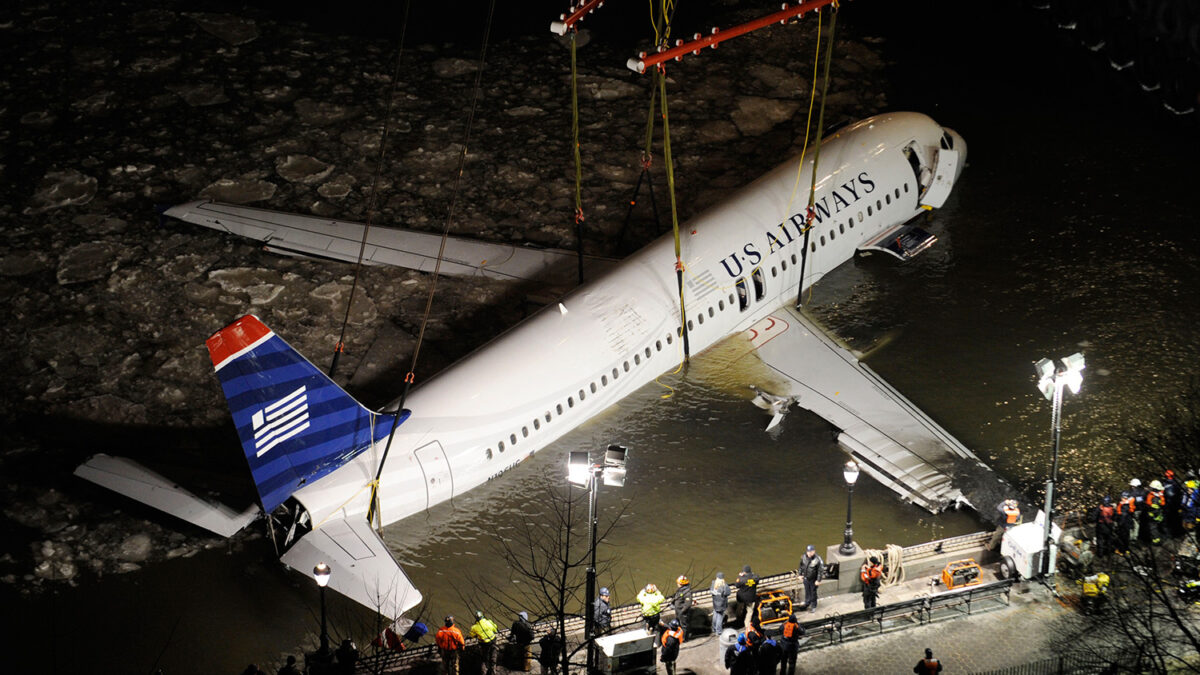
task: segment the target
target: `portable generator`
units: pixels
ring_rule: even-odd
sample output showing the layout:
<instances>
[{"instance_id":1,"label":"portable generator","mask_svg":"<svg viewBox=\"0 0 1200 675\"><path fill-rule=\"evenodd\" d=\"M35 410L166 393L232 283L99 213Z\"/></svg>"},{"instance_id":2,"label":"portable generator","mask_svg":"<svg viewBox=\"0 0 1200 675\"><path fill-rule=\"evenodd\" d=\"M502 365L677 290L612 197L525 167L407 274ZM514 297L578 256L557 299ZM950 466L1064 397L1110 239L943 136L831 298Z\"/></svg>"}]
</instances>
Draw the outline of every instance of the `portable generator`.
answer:
<instances>
[{"instance_id":1,"label":"portable generator","mask_svg":"<svg viewBox=\"0 0 1200 675\"><path fill-rule=\"evenodd\" d=\"M792 601L790 597L781 591L766 591L758 593L758 617L761 625L767 627L785 622L792 612Z\"/></svg>"},{"instance_id":2,"label":"portable generator","mask_svg":"<svg viewBox=\"0 0 1200 675\"><path fill-rule=\"evenodd\" d=\"M941 583L948 589L954 589L981 583L981 568L973 558L969 558L947 563L941 574Z\"/></svg>"}]
</instances>

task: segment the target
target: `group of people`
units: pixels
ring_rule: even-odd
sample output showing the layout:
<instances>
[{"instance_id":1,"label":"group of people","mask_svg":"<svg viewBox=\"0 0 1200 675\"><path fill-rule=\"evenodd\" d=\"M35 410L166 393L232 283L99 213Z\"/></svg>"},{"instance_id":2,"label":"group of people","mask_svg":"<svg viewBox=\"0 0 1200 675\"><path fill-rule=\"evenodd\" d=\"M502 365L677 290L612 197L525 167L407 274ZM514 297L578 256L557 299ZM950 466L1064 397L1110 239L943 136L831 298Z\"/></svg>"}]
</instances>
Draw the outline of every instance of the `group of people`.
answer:
<instances>
[{"instance_id":1,"label":"group of people","mask_svg":"<svg viewBox=\"0 0 1200 675\"><path fill-rule=\"evenodd\" d=\"M726 648L724 655L724 663L731 675L794 675L799 651L800 639L805 632L796 612L792 612L784 623L778 640L766 635L757 621L752 621L741 634L737 635L735 643Z\"/></svg>"},{"instance_id":2,"label":"group of people","mask_svg":"<svg viewBox=\"0 0 1200 675\"><path fill-rule=\"evenodd\" d=\"M435 633L435 642L441 655L443 664L443 675L459 675L462 654L466 647L465 638L451 614L444 618L444 625ZM495 622L487 618L481 610L475 613L476 622L469 628L469 635L476 638L481 662L486 675L494 675L497 656L499 629ZM564 644L556 628L552 629L538 640L540 650L538 661L543 675L557 675L559 662ZM535 638L535 630L529 620L527 612L521 611L513 623L507 638L526 655Z\"/></svg>"},{"instance_id":3,"label":"group of people","mask_svg":"<svg viewBox=\"0 0 1200 675\"><path fill-rule=\"evenodd\" d=\"M1128 552L1132 544L1161 545L1165 539L1178 537L1195 528L1200 518L1200 482L1195 479L1180 481L1173 470L1167 469L1161 479L1152 479L1146 487L1138 477L1130 481L1128 490L1122 491L1118 500L1114 501L1110 495L1104 496L1099 505L1092 509L1088 519L1095 526L1096 556L1105 556L1114 552L1121 554Z\"/></svg>"}]
</instances>

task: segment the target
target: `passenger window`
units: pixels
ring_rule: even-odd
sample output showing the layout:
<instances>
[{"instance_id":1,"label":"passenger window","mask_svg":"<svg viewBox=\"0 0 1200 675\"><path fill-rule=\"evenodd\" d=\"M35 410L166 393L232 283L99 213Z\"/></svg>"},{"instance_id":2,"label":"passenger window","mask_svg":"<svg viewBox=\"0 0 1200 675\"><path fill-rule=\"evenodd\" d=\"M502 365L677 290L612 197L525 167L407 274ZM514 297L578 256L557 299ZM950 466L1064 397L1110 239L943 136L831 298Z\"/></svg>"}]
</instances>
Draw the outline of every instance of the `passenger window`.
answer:
<instances>
[{"instance_id":1,"label":"passenger window","mask_svg":"<svg viewBox=\"0 0 1200 675\"><path fill-rule=\"evenodd\" d=\"M873 214L873 210L872 206L869 205L867 208L867 215L870 216Z\"/></svg>"},{"instance_id":2,"label":"passenger window","mask_svg":"<svg viewBox=\"0 0 1200 675\"><path fill-rule=\"evenodd\" d=\"M601 386L607 386L608 382L608 379L606 375L602 375L601 380Z\"/></svg>"},{"instance_id":3,"label":"passenger window","mask_svg":"<svg viewBox=\"0 0 1200 675\"><path fill-rule=\"evenodd\" d=\"M854 220L851 216L851 218L848 218L847 223L850 228L853 229L854 225Z\"/></svg>"},{"instance_id":4,"label":"passenger window","mask_svg":"<svg viewBox=\"0 0 1200 675\"><path fill-rule=\"evenodd\" d=\"M503 453L505 449L505 445L503 441L499 441L501 442L498 442L498 448L499 452Z\"/></svg>"},{"instance_id":5,"label":"passenger window","mask_svg":"<svg viewBox=\"0 0 1200 675\"><path fill-rule=\"evenodd\" d=\"M722 312L725 308L725 304L724 300L719 300L718 303L718 309Z\"/></svg>"},{"instance_id":6,"label":"passenger window","mask_svg":"<svg viewBox=\"0 0 1200 675\"><path fill-rule=\"evenodd\" d=\"M701 313L697 315L698 321L701 324L705 323L704 322L704 315L705 314Z\"/></svg>"},{"instance_id":7,"label":"passenger window","mask_svg":"<svg viewBox=\"0 0 1200 675\"><path fill-rule=\"evenodd\" d=\"M533 425L535 430L540 430L540 422L536 417L533 421Z\"/></svg>"},{"instance_id":8,"label":"passenger window","mask_svg":"<svg viewBox=\"0 0 1200 675\"><path fill-rule=\"evenodd\" d=\"M573 408L574 406L574 401L573 397L568 397L568 408ZM580 391L581 401L582 399L583 393L581 389Z\"/></svg>"},{"instance_id":9,"label":"passenger window","mask_svg":"<svg viewBox=\"0 0 1200 675\"><path fill-rule=\"evenodd\" d=\"M765 276L761 267L754 269L752 274L755 290L755 299L759 301L763 300L766 294L765 287Z\"/></svg>"},{"instance_id":10,"label":"passenger window","mask_svg":"<svg viewBox=\"0 0 1200 675\"><path fill-rule=\"evenodd\" d=\"M522 436L524 437L528 437L529 433L528 428L524 426L522 428Z\"/></svg>"},{"instance_id":11,"label":"passenger window","mask_svg":"<svg viewBox=\"0 0 1200 675\"><path fill-rule=\"evenodd\" d=\"M845 230L845 225L843 224L839 224L839 232L844 234Z\"/></svg>"},{"instance_id":12,"label":"passenger window","mask_svg":"<svg viewBox=\"0 0 1200 675\"><path fill-rule=\"evenodd\" d=\"M687 330L691 333L694 329L693 321L690 318L687 323Z\"/></svg>"},{"instance_id":13,"label":"passenger window","mask_svg":"<svg viewBox=\"0 0 1200 675\"><path fill-rule=\"evenodd\" d=\"M774 266L772 266L771 271L771 275L773 278L777 276L777 268Z\"/></svg>"},{"instance_id":14,"label":"passenger window","mask_svg":"<svg viewBox=\"0 0 1200 675\"><path fill-rule=\"evenodd\" d=\"M673 344L673 336L670 334L668 334L666 340L668 345Z\"/></svg>"},{"instance_id":15,"label":"passenger window","mask_svg":"<svg viewBox=\"0 0 1200 675\"><path fill-rule=\"evenodd\" d=\"M661 351L662 347L662 345L661 341L657 340L656 339L655 347L656 351Z\"/></svg>"},{"instance_id":16,"label":"passenger window","mask_svg":"<svg viewBox=\"0 0 1200 675\"><path fill-rule=\"evenodd\" d=\"M907 182L906 181L903 185L903 189L905 193L908 193L909 191L909 186Z\"/></svg>"},{"instance_id":17,"label":"passenger window","mask_svg":"<svg viewBox=\"0 0 1200 675\"><path fill-rule=\"evenodd\" d=\"M811 252L815 253L816 249L816 242L814 239L811 243Z\"/></svg>"},{"instance_id":18,"label":"passenger window","mask_svg":"<svg viewBox=\"0 0 1200 675\"><path fill-rule=\"evenodd\" d=\"M900 197L900 189L895 187L894 192L895 196L898 200Z\"/></svg>"},{"instance_id":19,"label":"passenger window","mask_svg":"<svg viewBox=\"0 0 1200 675\"><path fill-rule=\"evenodd\" d=\"M781 261L781 267L784 272L788 269L788 262L786 259Z\"/></svg>"},{"instance_id":20,"label":"passenger window","mask_svg":"<svg viewBox=\"0 0 1200 675\"><path fill-rule=\"evenodd\" d=\"M650 358L652 354L651 350L649 347L645 347L645 353L644 351L646 358Z\"/></svg>"},{"instance_id":21,"label":"passenger window","mask_svg":"<svg viewBox=\"0 0 1200 675\"><path fill-rule=\"evenodd\" d=\"M517 438L515 434L510 434L510 444L515 446L517 443Z\"/></svg>"},{"instance_id":22,"label":"passenger window","mask_svg":"<svg viewBox=\"0 0 1200 675\"><path fill-rule=\"evenodd\" d=\"M798 263L797 258L795 254L791 254L791 261L793 265Z\"/></svg>"},{"instance_id":23,"label":"passenger window","mask_svg":"<svg viewBox=\"0 0 1200 675\"><path fill-rule=\"evenodd\" d=\"M862 212L858 212L857 215L857 219L860 223L864 220L863 214Z\"/></svg>"},{"instance_id":24,"label":"passenger window","mask_svg":"<svg viewBox=\"0 0 1200 675\"><path fill-rule=\"evenodd\" d=\"M714 309L710 305L707 309L708 316L711 318L714 317Z\"/></svg>"},{"instance_id":25,"label":"passenger window","mask_svg":"<svg viewBox=\"0 0 1200 675\"><path fill-rule=\"evenodd\" d=\"M561 416L563 413L563 408L561 404L557 404L556 407L556 414ZM570 403L570 398L568 400Z\"/></svg>"},{"instance_id":26,"label":"passenger window","mask_svg":"<svg viewBox=\"0 0 1200 675\"><path fill-rule=\"evenodd\" d=\"M830 239L831 243L836 237L836 233L832 228L829 234Z\"/></svg>"},{"instance_id":27,"label":"passenger window","mask_svg":"<svg viewBox=\"0 0 1200 675\"><path fill-rule=\"evenodd\" d=\"M823 246L825 245L825 237L826 236L822 235L820 237L820 245Z\"/></svg>"},{"instance_id":28,"label":"passenger window","mask_svg":"<svg viewBox=\"0 0 1200 675\"><path fill-rule=\"evenodd\" d=\"M618 369L614 367L612 370L612 374L613 380L616 380L619 376L619 374Z\"/></svg>"},{"instance_id":29,"label":"passenger window","mask_svg":"<svg viewBox=\"0 0 1200 675\"><path fill-rule=\"evenodd\" d=\"M892 198L890 193L885 195L885 199L886 203L890 205L891 203Z\"/></svg>"},{"instance_id":30,"label":"passenger window","mask_svg":"<svg viewBox=\"0 0 1200 675\"><path fill-rule=\"evenodd\" d=\"M590 389L591 393L596 393L597 391L597 386L595 382L590 383Z\"/></svg>"},{"instance_id":31,"label":"passenger window","mask_svg":"<svg viewBox=\"0 0 1200 675\"><path fill-rule=\"evenodd\" d=\"M635 353L634 360L635 365L640 365L641 363L641 356Z\"/></svg>"},{"instance_id":32,"label":"passenger window","mask_svg":"<svg viewBox=\"0 0 1200 675\"><path fill-rule=\"evenodd\" d=\"M879 210L882 208L882 204L880 200L877 200L876 203L876 209Z\"/></svg>"},{"instance_id":33,"label":"passenger window","mask_svg":"<svg viewBox=\"0 0 1200 675\"><path fill-rule=\"evenodd\" d=\"M748 309L750 303L747 285L745 278L739 278L735 285L739 300L739 306L741 311Z\"/></svg>"}]
</instances>

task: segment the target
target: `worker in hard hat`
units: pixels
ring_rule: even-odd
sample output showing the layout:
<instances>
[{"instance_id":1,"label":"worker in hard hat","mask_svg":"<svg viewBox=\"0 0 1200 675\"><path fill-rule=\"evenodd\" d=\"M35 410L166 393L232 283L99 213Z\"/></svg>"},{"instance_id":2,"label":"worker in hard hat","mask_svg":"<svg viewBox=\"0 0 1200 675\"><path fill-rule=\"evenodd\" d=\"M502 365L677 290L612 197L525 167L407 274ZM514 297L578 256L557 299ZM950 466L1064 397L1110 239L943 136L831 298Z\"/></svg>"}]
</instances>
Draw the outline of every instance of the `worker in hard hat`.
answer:
<instances>
[{"instance_id":1,"label":"worker in hard hat","mask_svg":"<svg viewBox=\"0 0 1200 675\"><path fill-rule=\"evenodd\" d=\"M443 667L443 675L459 675L460 655L465 648L465 641L461 632L455 624L454 617L448 614L444 621L444 626L435 633L435 641L442 657Z\"/></svg>"},{"instance_id":2,"label":"worker in hard hat","mask_svg":"<svg viewBox=\"0 0 1200 675\"><path fill-rule=\"evenodd\" d=\"M658 627L663 604L665 597L657 588L655 584L649 583L635 596L641 607L641 614L646 625L647 631L653 633Z\"/></svg>"},{"instance_id":3,"label":"worker in hard hat","mask_svg":"<svg viewBox=\"0 0 1200 675\"><path fill-rule=\"evenodd\" d=\"M611 629L611 617L610 594L608 587L601 587L598 595L593 604L593 616L594 626L596 634L605 634Z\"/></svg>"},{"instance_id":4,"label":"worker in hard hat","mask_svg":"<svg viewBox=\"0 0 1200 675\"><path fill-rule=\"evenodd\" d=\"M1103 558L1113 551L1115 546L1116 512L1111 496L1105 494L1100 504L1089 513L1089 520L1094 524L1096 540L1096 555Z\"/></svg>"},{"instance_id":5,"label":"worker in hard hat","mask_svg":"<svg viewBox=\"0 0 1200 675\"><path fill-rule=\"evenodd\" d=\"M877 556L871 556L860 568L860 580L862 584L862 596L864 609L870 609L875 607L882 580L882 566Z\"/></svg>"},{"instance_id":6,"label":"worker in hard hat","mask_svg":"<svg viewBox=\"0 0 1200 675\"><path fill-rule=\"evenodd\" d=\"M1149 534L1147 525L1148 513L1146 509L1145 500L1146 491L1138 477L1130 480L1128 491L1133 499L1135 508L1130 536L1131 542L1148 540Z\"/></svg>"},{"instance_id":7,"label":"worker in hard hat","mask_svg":"<svg viewBox=\"0 0 1200 675\"><path fill-rule=\"evenodd\" d=\"M1162 483L1158 480L1152 480L1145 498L1147 509L1147 521L1149 533L1149 542L1153 545L1161 545L1163 536L1165 509L1165 499Z\"/></svg>"},{"instance_id":8,"label":"worker in hard hat","mask_svg":"<svg viewBox=\"0 0 1200 675\"><path fill-rule=\"evenodd\" d=\"M475 615L477 620L470 630L470 635L478 640L481 660L485 667L486 675L494 675L496 659L496 639L498 632L498 627L494 622L486 618L482 611L477 611Z\"/></svg>"},{"instance_id":9,"label":"worker in hard hat","mask_svg":"<svg viewBox=\"0 0 1200 675\"><path fill-rule=\"evenodd\" d=\"M1137 523L1136 514L1137 507L1133 496L1127 491L1123 491L1116 506L1116 525L1114 550L1122 555L1128 552Z\"/></svg>"},{"instance_id":10,"label":"worker in hard hat","mask_svg":"<svg viewBox=\"0 0 1200 675\"><path fill-rule=\"evenodd\" d=\"M684 631L678 619L672 619L660 638L661 645L660 660L664 663L667 675L675 675L675 664L679 654L681 644L684 640Z\"/></svg>"},{"instance_id":11,"label":"worker in hard hat","mask_svg":"<svg viewBox=\"0 0 1200 675\"><path fill-rule=\"evenodd\" d=\"M996 508L999 514L998 525L989 543L989 550L995 550L1000 544L1004 534L1009 530L1022 522L1022 516L1017 500L1012 498L1007 498L998 504Z\"/></svg>"},{"instance_id":12,"label":"worker in hard hat","mask_svg":"<svg viewBox=\"0 0 1200 675\"><path fill-rule=\"evenodd\" d=\"M687 576L681 574L676 580L677 588L672 600L675 616L680 624L682 632L681 642L688 639L691 609L696 605L693 595L693 589Z\"/></svg>"},{"instance_id":13,"label":"worker in hard hat","mask_svg":"<svg viewBox=\"0 0 1200 675\"><path fill-rule=\"evenodd\" d=\"M1197 522L1200 518L1200 481L1192 479L1184 482L1184 492L1181 504L1181 512L1182 524L1185 531L1192 531L1196 528Z\"/></svg>"}]
</instances>

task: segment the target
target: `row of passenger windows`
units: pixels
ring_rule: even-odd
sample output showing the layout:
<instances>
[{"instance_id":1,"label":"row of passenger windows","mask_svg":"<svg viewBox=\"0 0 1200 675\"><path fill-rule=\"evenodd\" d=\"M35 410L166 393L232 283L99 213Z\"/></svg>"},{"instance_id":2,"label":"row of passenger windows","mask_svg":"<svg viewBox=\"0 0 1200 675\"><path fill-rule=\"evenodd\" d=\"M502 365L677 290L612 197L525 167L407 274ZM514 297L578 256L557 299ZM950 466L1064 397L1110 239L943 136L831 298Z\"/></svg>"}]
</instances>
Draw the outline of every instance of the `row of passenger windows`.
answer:
<instances>
[{"instance_id":1,"label":"row of passenger windows","mask_svg":"<svg viewBox=\"0 0 1200 675\"><path fill-rule=\"evenodd\" d=\"M565 401L566 407L561 403L555 405L553 416L550 410L545 412L542 418L533 418L532 423L533 431L541 430L543 418L548 425L556 416L562 416L565 412L586 400L589 394L595 394L610 383L610 374L604 374L597 380L590 382L586 388L579 389L576 396L568 396ZM618 367L611 368L611 381L615 382L621 374L630 372L632 367L640 366L644 360L649 360L655 352L663 351L664 344L668 346L674 344L674 336L668 332L664 339L655 340L653 349L647 345L642 352L635 353L632 358L632 363L627 359ZM503 440L498 441L495 447L500 453L504 453L507 448L516 446L519 441L518 434L514 432L509 435L507 441ZM520 439L528 438L530 434L530 425L523 425L520 430ZM486 458L490 460L494 457L493 448L489 447L486 450Z\"/></svg>"},{"instance_id":2,"label":"row of passenger windows","mask_svg":"<svg viewBox=\"0 0 1200 675\"><path fill-rule=\"evenodd\" d=\"M761 267L753 270L749 278L739 278L735 283L735 292L728 295L728 307L738 306L741 311L746 311L750 305L750 288L752 284L755 302L763 300L766 295L766 283L763 271ZM599 378L599 385L593 380L587 388L578 390L578 398L569 395L566 400L567 409L574 408L577 400L581 403L587 398L588 392L595 394L609 383L609 377L606 373ZM727 307L725 299L720 299L715 309L710 305L693 319L687 319L688 332L695 330L695 322L704 325L705 317L714 318L716 311L724 311ZM517 433L510 433L507 444L502 440L496 444L496 448L501 454L509 447L516 446L519 442ZM890 205L893 198L892 194L885 194L883 200L876 200L874 208L868 204L866 215L871 217L877 209L881 209L884 202ZM630 372L630 362L626 359L620 369L613 367L611 377L615 383L621 372ZM644 358L649 359L654 352L663 350L663 340L656 340L653 352L649 346L644 348ZM856 221L855 217L849 217L846 222L838 225L836 233L844 234L847 227L853 229ZM790 261L792 265L798 264L797 255L793 253L781 261L780 266L786 272ZM529 425L520 428L520 438L528 438L530 434ZM541 430L542 420L536 417L532 422L533 431ZM554 413L558 416L564 415L565 409L561 403L555 406ZM633 366L640 365L643 357L641 353L634 353ZM543 417L546 424L553 420L553 415L547 410ZM667 345L673 344L673 335L669 333L664 340ZM836 238L835 232L832 228L827 232L831 242ZM490 446L486 451L487 460L493 458L493 450ZM778 276L778 269L772 265L770 272L773 278ZM811 251L816 252L817 239L811 239ZM901 197L901 188L895 188L894 195L897 200ZM825 234L820 234L819 241L821 246L825 246ZM857 215L857 222L861 223L864 219L861 210ZM909 192L909 185L906 181L903 185L903 193Z\"/></svg>"}]
</instances>

